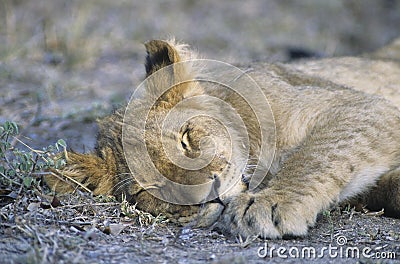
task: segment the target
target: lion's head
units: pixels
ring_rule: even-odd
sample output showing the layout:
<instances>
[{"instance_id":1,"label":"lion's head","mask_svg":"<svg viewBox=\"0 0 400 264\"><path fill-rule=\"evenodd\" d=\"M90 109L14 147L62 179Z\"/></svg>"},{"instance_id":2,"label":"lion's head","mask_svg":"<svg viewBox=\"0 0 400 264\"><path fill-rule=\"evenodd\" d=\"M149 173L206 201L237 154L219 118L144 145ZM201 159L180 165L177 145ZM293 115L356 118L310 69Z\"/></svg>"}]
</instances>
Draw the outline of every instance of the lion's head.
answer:
<instances>
[{"instance_id":1,"label":"lion's head","mask_svg":"<svg viewBox=\"0 0 400 264\"><path fill-rule=\"evenodd\" d=\"M125 112L123 126L123 145L127 163L136 181L146 191L136 197L135 201L141 209L149 211L146 205L154 204L153 199L169 203L179 216L179 210L191 206L200 206L200 225L205 225L215 220L221 212L226 202L234 195L246 189L246 184L242 181L244 164L248 159L248 140L244 123L233 121L239 114L231 109L232 105L224 102L227 97L235 97L222 91L219 84L201 81L198 77L194 64L198 63L193 54L185 46L166 41L154 40L145 44L147 50L146 67L146 79L135 92Z\"/></svg>"}]
</instances>

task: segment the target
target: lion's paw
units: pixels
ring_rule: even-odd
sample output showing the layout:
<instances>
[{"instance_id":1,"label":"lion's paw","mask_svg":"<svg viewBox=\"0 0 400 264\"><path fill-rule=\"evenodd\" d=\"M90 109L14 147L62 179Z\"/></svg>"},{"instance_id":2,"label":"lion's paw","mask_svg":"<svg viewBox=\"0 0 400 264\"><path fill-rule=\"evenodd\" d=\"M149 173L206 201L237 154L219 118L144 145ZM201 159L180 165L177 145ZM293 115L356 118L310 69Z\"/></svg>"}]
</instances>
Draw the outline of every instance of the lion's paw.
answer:
<instances>
[{"instance_id":1,"label":"lion's paw","mask_svg":"<svg viewBox=\"0 0 400 264\"><path fill-rule=\"evenodd\" d=\"M304 206L299 202L295 202L288 198L271 195L247 193L243 193L232 200L224 211L223 220L224 228L229 229L228 231L234 235L239 235L243 237L258 236L262 238L280 238L284 236L304 236L307 232L308 226L314 224L317 213Z\"/></svg>"}]
</instances>

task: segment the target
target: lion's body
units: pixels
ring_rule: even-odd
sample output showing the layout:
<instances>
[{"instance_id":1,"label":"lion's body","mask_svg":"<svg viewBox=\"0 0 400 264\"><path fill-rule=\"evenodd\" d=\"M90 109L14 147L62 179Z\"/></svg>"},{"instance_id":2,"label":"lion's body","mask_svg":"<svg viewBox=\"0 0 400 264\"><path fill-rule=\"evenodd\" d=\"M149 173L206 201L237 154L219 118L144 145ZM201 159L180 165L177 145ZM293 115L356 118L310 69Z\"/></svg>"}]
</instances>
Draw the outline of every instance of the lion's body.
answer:
<instances>
[{"instance_id":1,"label":"lion's body","mask_svg":"<svg viewBox=\"0 0 400 264\"><path fill-rule=\"evenodd\" d=\"M229 94L222 98L236 109L243 119L250 138L250 159L272 160L272 164L262 183L255 190L247 191L246 179L236 184L232 190L219 196L220 203L207 203L203 206L195 205L175 205L155 198L134 180L124 154L122 139L123 108L99 122L99 133L95 152L88 154L69 153L66 166L61 172L75 179L93 190L94 194L112 194L118 197L123 193L132 202L137 203L138 208L155 214L164 213L182 223L192 220L196 216L198 225L203 227L219 221L227 232L246 236L255 235L273 238L285 235L305 235L308 227L315 223L317 215L334 204L354 198L358 198L374 210L384 208L388 215L400 216L400 110L400 50L390 61L385 56L399 49L399 43L394 43L391 48L384 49L369 58L336 58L298 62L293 64L254 64L243 69L260 86L270 105L275 123L276 135L276 149L274 155L267 151L260 157L261 131L250 109L237 95ZM246 171L237 171L234 160L225 161L226 152L223 132L216 132L215 138L221 139L223 143L217 146L218 157L201 172L187 172L179 170L171 165L163 154L157 153L161 146L154 136L158 135L157 120L182 100L198 94L217 94L218 90L200 89L195 85L179 85L154 105L154 116L150 115L148 151L153 154L156 166L167 178L186 184L198 184L207 180L203 175L222 177L222 167L230 165L226 174L251 175L256 163L250 161ZM147 77L165 66L183 60L189 51L168 42L153 41L146 44L148 55L146 67ZM206 135L208 121L201 118L170 138L186 156L197 157L201 138ZM48 176L48 184L60 192L69 192L74 189ZM194 104L193 108L206 108L209 112L223 117L224 111L215 106L209 106L206 101L204 106ZM254 108L260 107L255 103Z\"/></svg>"}]
</instances>

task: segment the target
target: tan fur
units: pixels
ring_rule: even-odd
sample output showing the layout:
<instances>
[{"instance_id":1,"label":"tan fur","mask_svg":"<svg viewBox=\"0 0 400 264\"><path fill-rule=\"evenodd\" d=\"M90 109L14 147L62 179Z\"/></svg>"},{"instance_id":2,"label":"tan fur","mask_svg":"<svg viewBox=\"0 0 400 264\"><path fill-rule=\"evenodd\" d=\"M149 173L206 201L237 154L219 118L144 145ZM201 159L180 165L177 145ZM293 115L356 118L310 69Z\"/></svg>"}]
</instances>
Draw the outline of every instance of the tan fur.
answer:
<instances>
[{"instance_id":1,"label":"tan fur","mask_svg":"<svg viewBox=\"0 0 400 264\"><path fill-rule=\"evenodd\" d=\"M98 194L105 193L112 194L120 198L122 193L140 209L156 214L163 213L175 219L181 224L195 219L198 226L208 226L216 222L227 232L244 236L258 235L267 238L277 238L286 235L305 235L308 228L314 224L319 213L333 205L356 197L374 209L384 208L389 215L400 216L400 111L400 97L398 92L400 81L400 71L398 41L387 48L363 58L334 58L301 62L293 64L254 64L244 69L249 76L256 81L269 101L276 127L276 142L268 142L268 146L275 144L277 148L274 157L270 151L260 157L260 129L249 106L236 94L208 88L195 83L179 84L158 98L150 113L146 137L149 143L147 147L156 167L169 179L186 184L200 184L220 177L243 176L243 182L239 182L232 191L219 196L219 202L210 202L203 205L175 205L159 200L148 193L133 178L126 162L122 146L121 133L124 108L99 122L100 129L96 150L89 154L69 153L66 167L60 172L81 182ZM239 171L235 163L235 152L230 163L225 157L229 154L226 131L202 117L192 121L179 131L172 131L166 140L176 145L185 156L193 158L199 156L200 138L211 135L216 141L217 155L207 167L197 171L188 171L174 165L162 151L160 122L175 105L184 99L202 94L207 94L219 97L233 106L242 117L250 136L250 158L246 171ZM194 57L185 45L179 45L174 42L157 40L146 43L147 57L146 65L147 77L166 66ZM191 69L174 66L172 72L162 75L147 85L148 96L152 96L161 84L197 74ZM262 184L256 190L248 191L246 185L259 159L262 167L269 158L274 161ZM206 109L211 114L224 117L227 110L206 100L190 106L194 109ZM73 190L48 176L47 182L59 193ZM207 197L212 190L202 190L194 195ZM129 157L138 167L140 157L135 157L133 152ZM151 175L147 175L150 185L157 186ZM392 60L387 59L385 54L391 54ZM227 176L223 176L222 170L228 171ZM269 122L267 117L260 122ZM256 103L253 108L262 107Z\"/></svg>"}]
</instances>

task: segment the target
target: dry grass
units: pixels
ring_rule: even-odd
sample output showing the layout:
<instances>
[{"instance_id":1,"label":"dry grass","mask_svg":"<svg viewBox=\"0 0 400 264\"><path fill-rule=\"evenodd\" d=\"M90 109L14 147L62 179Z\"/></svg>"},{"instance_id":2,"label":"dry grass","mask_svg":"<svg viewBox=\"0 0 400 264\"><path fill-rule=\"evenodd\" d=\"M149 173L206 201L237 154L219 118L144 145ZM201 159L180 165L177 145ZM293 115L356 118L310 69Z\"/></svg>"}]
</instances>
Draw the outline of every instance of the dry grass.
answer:
<instances>
[{"instance_id":1,"label":"dry grass","mask_svg":"<svg viewBox=\"0 0 400 264\"><path fill-rule=\"evenodd\" d=\"M82 254L83 247L90 247L91 241L97 241L119 236L123 232L119 238L123 238L128 241L129 237L133 237L139 241L157 236L153 231L157 228L165 228L166 221L161 217L154 217L138 210L131 205L117 202L110 197L93 197L87 193L78 192L72 195L60 196L51 196L43 194L39 189L25 190L13 199L9 198L9 203L0 209L0 224L1 228L0 237L0 255L9 257L11 262L26 263L54 263L60 261L74 262L75 258L79 263L84 258ZM15 248L16 243L20 244Z\"/></svg>"}]
</instances>

